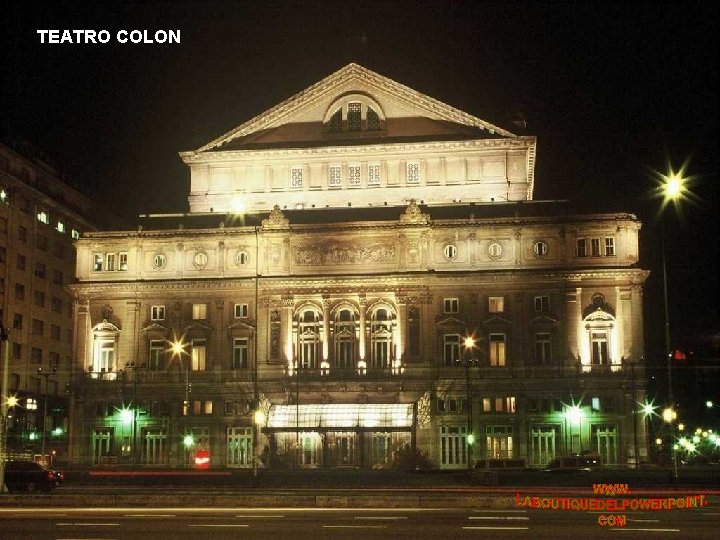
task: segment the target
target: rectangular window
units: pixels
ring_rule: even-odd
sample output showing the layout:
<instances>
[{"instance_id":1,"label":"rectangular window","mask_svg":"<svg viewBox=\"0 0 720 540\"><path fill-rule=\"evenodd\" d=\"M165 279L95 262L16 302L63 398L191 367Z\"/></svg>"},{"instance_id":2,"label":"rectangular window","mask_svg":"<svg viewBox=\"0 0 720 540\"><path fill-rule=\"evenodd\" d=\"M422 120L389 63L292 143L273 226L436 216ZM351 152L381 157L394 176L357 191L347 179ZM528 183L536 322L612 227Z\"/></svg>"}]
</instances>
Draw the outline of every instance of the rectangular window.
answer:
<instances>
[{"instance_id":1,"label":"rectangular window","mask_svg":"<svg viewBox=\"0 0 720 540\"><path fill-rule=\"evenodd\" d=\"M49 224L49 217L47 212L43 210L39 210L37 214L37 220L45 224Z\"/></svg>"},{"instance_id":2,"label":"rectangular window","mask_svg":"<svg viewBox=\"0 0 720 540\"><path fill-rule=\"evenodd\" d=\"M352 164L354 165L349 165L348 169L349 183L350 187L360 187L361 183L361 166L358 164Z\"/></svg>"},{"instance_id":3,"label":"rectangular window","mask_svg":"<svg viewBox=\"0 0 720 540\"><path fill-rule=\"evenodd\" d=\"M116 267L116 254L112 253L108 253L106 256L106 265L105 269L108 271L115 271Z\"/></svg>"},{"instance_id":4,"label":"rectangular window","mask_svg":"<svg viewBox=\"0 0 720 540\"><path fill-rule=\"evenodd\" d=\"M248 304L234 304L234 318L238 319L239 318L247 318L249 315L249 308Z\"/></svg>"},{"instance_id":5,"label":"rectangular window","mask_svg":"<svg viewBox=\"0 0 720 540\"><path fill-rule=\"evenodd\" d=\"M17 360L21 359L22 351L22 345L18 343L12 343L13 354L13 358Z\"/></svg>"},{"instance_id":6,"label":"rectangular window","mask_svg":"<svg viewBox=\"0 0 720 540\"><path fill-rule=\"evenodd\" d=\"M16 283L15 288L15 299L18 300L24 300L25 294L25 289L24 285Z\"/></svg>"},{"instance_id":7,"label":"rectangular window","mask_svg":"<svg viewBox=\"0 0 720 540\"><path fill-rule=\"evenodd\" d=\"M36 246L39 250L44 251L46 251L48 242L47 241L47 237L46 237L42 235L38 235L36 238Z\"/></svg>"},{"instance_id":8,"label":"rectangular window","mask_svg":"<svg viewBox=\"0 0 720 540\"><path fill-rule=\"evenodd\" d=\"M63 272L56 269L53 269L53 275L52 280L53 284L60 285L62 285L64 280L64 276Z\"/></svg>"},{"instance_id":9,"label":"rectangular window","mask_svg":"<svg viewBox=\"0 0 720 540\"><path fill-rule=\"evenodd\" d=\"M455 366L460 364L460 335L454 334L447 334L443 336L443 348L444 364L447 366Z\"/></svg>"},{"instance_id":10,"label":"rectangular window","mask_svg":"<svg viewBox=\"0 0 720 540\"><path fill-rule=\"evenodd\" d=\"M594 238L592 239L591 240L591 254L594 258L601 255L600 244L600 239L598 238Z\"/></svg>"},{"instance_id":11,"label":"rectangular window","mask_svg":"<svg viewBox=\"0 0 720 540\"><path fill-rule=\"evenodd\" d=\"M535 360L537 364L547 364L551 362L551 338L550 333L535 333Z\"/></svg>"},{"instance_id":12,"label":"rectangular window","mask_svg":"<svg viewBox=\"0 0 720 540\"><path fill-rule=\"evenodd\" d=\"M35 290L33 298L34 304L35 305L39 307L44 307L45 305L45 292Z\"/></svg>"},{"instance_id":13,"label":"rectangular window","mask_svg":"<svg viewBox=\"0 0 720 540\"><path fill-rule=\"evenodd\" d=\"M61 330L60 326L56 325L52 324L54 325L51 325L51 339L58 341L60 341L61 337Z\"/></svg>"},{"instance_id":14,"label":"rectangular window","mask_svg":"<svg viewBox=\"0 0 720 540\"><path fill-rule=\"evenodd\" d=\"M193 320L205 320L207 317L207 304L193 304L192 311L192 316Z\"/></svg>"},{"instance_id":15,"label":"rectangular window","mask_svg":"<svg viewBox=\"0 0 720 540\"><path fill-rule=\"evenodd\" d=\"M50 352L49 355L49 364L51 368L57 368L59 367L60 357L59 353L55 352Z\"/></svg>"},{"instance_id":16,"label":"rectangular window","mask_svg":"<svg viewBox=\"0 0 720 540\"><path fill-rule=\"evenodd\" d=\"M419 163L415 162L410 162L406 164L406 180L407 184L412 185L416 185L420 183L420 178Z\"/></svg>"},{"instance_id":17,"label":"rectangular window","mask_svg":"<svg viewBox=\"0 0 720 540\"><path fill-rule=\"evenodd\" d=\"M54 244L54 248L53 251L54 255L58 257L59 258L63 258L64 256L64 247L62 242L59 238Z\"/></svg>"},{"instance_id":18,"label":"rectangular window","mask_svg":"<svg viewBox=\"0 0 720 540\"><path fill-rule=\"evenodd\" d=\"M548 312L550 308L549 305L549 296L535 296L534 299L535 312Z\"/></svg>"},{"instance_id":19,"label":"rectangular window","mask_svg":"<svg viewBox=\"0 0 720 540\"><path fill-rule=\"evenodd\" d=\"M51 300L51 307L52 311L57 312L59 312L58 313L62 311L62 301L61 299L56 297L52 297Z\"/></svg>"},{"instance_id":20,"label":"rectangular window","mask_svg":"<svg viewBox=\"0 0 720 540\"><path fill-rule=\"evenodd\" d=\"M71 235L72 239L79 239L80 237L80 233L78 230L73 228L72 230L71 228Z\"/></svg>"},{"instance_id":21,"label":"rectangular window","mask_svg":"<svg viewBox=\"0 0 720 540\"><path fill-rule=\"evenodd\" d=\"M27 235L28 231L26 227L20 225L18 228L18 239L21 241L26 242L27 240Z\"/></svg>"},{"instance_id":22,"label":"rectangular window","mask_svg":"<svg viewBox=\"0 0 720 540\"><path fill-rule=\"evenodd\" d=\"M615 256L615 249L614 238L612 237L606 237L605 240L605 255L608 256Z\"/></svg>"},{"instance_id":23,"label":"rectangular window","mask_svg":"<svg viewBox=\"0 0 720 540\"><path fill-rule=\"evenodd\" d=\"M380 164L368 164L368 186L376 186L380 185Z\"/></svg>"},{"instance_id":24,"label":"rectangular window","mask_svg":"<svg viewBox=\"0 0 720 540\"><path fill-rule=\"evenodd\" d=\"M165 305L158 305L156 306L151 306L151 320L155 321L160 320L165 320Z\"/></svg>"},{"instance_id":25,"label":"rectangular window","mask_svg":"<svg viewBox=\"0 0 720 540\"><path fill-rule=\"evenodd\" d=\"M233 348L232 369L235 370L248 368L248 354L249 350L247 338L235 338L233 341Z\"/></svg>"},{"instance_id":26,"label":"rectangular window","mask_svg":"<svg viewBox=\"0 0 720 540\"><path fill-rule=\"evenodd\" d=\"M586 257L587 255L587 240L583 238L584 239L577 239L576 248L576 253L577 257Z\"/></svg>"},{"instance_id":27,"label":"rectangular window","mask_svg":"<svg viewBox=\"0 0 720 540\"><path fill-rule=\"evenodd\" d=\"M24 255L18 254L16 260L16 269L24 271L26 268L26 258Z\"/></svg>"},{"instance_id":28,"label":"rectangular window","mask_svg":"<svg viewBox=\"0 0 720 540\"><path fill-rule=\"evenodd\" d=\"M5 246L0 246L0 263L5 263L7 259L7 250Z\"/></svg>"},{"instance_id":29,"label":"rectangular window","mask_svg":"<svg viewBox=\"0 0 720 540\"><path fill-rule=\"evenodd\" d=\"M486 426L486 459L507 459L513 457L513 426Z\"/></svg>"},{"instance_id":30,"label":"rectangular window","mask_svg":"<svg viewBox=\"0 0 720 540\"><path fill-rule=\"evenodd\" d=\"M505 366L506 362L506 347L505 334L489 334L489 347L490 345L489 356L490 366L497 367Z\"/></svg>"},{"instance_id":31,"label":"rectangular window","mask_svg":"<svg viewBox=\"0 0 720 540\"><path fill-rule=\"evenodd\" d=\"M504 297L488 297L488 309L489 313L504 313Z\"/></svg>"},{"instance_id":32,"label":"rectangular window","mask_svg":"<svg viewBox=\"0 0 720 540\"><path fill-rule=\"evenodd\" d=\"M444 313L459 313L459 299L455 298L444 298Z\"/></svg>"},{"instance_id":33,"label":"rectangular window","mask_svg":"<svg viewBox=\"0 0 720 540\"><path fill-rule=\"evenodd\" d=\"M121 271L127 271L128 269L128 255L126 252L122 252L118 254L118 270Z\"/></svg>"},{"instance_id":34,"label":"rectangular window","mask_svg":"<svg viewBox=\"0 0 720 540\"><path fill-rule=\"evenodd\" d=\"M44 333L44 321L36 319L32 319L32 334L42 336Z\"/></svg>"},{"instance_id":35,"label":"rectangular window","mask_svg":"<svg viewBox=\"0 0 720 540\"><path fill-rule=\"evenodd\" d=\"M22 330L23 324L23 315L21 314L16 314L18 313L14 314L13 323L13 328L18 330Z\"/></svg>"},{"instance_id":36,"label":"rectangular window","mask_svg":"<svg viewBox=\"0 0 720 540\"><path fill-rule=\"evenodd\" d=\"M291 175L290 184L292 188L302 188L303 184L303 169L298 167L291 168Z\"/></svg>"},{"instance_id":37,"label":"rectangular window","mask_svg":"<svg viewBox=\"0 0 720 540\"><path fill-rule=\"evenodd\" d=\"M191 354L192 370L195 371L206 371L206 342L203 338L202 340L192 340L192 347Z\"/></svg>"},{"instance_id":38,"label":"rectangular window","mask_svg":"<svg viewBox=\"0 0 720 540\"><path fill-rule=\"evenodd\" d=\"M606 331L591 331L591 344L592 364L597 365L609 364L608 351L608 339Z\"/></svg>"},{"instance_id":39,"label":"rectangular window","mask_svg":"<svg viewBox=\"0 0 720 540\"><path fill-rule=\"evenodd\" d=\"M56 226L56 230L60 233L64 233L65 231L65 225L62 221L58 221Z\"/></svg>"},{"instance_id":40,"label":"rectangular window","mask_svg":"<svg viewBox=\"0 0 720 540\"><path fill-rule=\"evenodd\" d=\"M105 254L99 253L95 253L94 255L93 266L93 271L103 271L104 255Z\"/></svg>"},{"instance_id":41,"label":"rectangular window","mask_svg":"<svg viewBox=\"0 0 720 540\"><path fill-rule=\"evenodd\" d=\"M361 103L356 102L352 102L348 104L347 119L347 131L361 131Z\"/></svg>"},{"instance_id":42,"label":"rectangular window","mask_svg":"<svg viewBox=\"0 0 720 540\"><path fill-rule=\"evenodd\" d=\"M7 218L3 217L0 217L0 233L3 233L7 232L7 228L8 224Z\"/></svg>"},{"instance_id":43,"label":"rectangular window","mask_svg":"<svg viewBox=\"0 0 720 540\"><path fill-rule=\"evenodd\" d=\"M162 340L151 340L149 344L149 348L148 369L154 371L163 369L163 359L165 352L165 342Z\"/></svg>"},{"instance_id":44,"label":"rectangular window","mask_svg":"<svg viewBox=\"0 0 720 540\"><path fill-rule=\"evenodd\" d=\"M32 349L31 347L31 360L33 363L40 364L42 363L42 349L33 347Z\"/></svg>"},{"instance_id":45,"label":"rectangular window","mask_svg":"<svg viewBox=\"0 0 720 540\"><path fill-rule=\"evenodd\" d=\"M341 166L337 165L333 165L329 167L329 187L341 187L342 183Z\"/></svg>"}]
</instances>

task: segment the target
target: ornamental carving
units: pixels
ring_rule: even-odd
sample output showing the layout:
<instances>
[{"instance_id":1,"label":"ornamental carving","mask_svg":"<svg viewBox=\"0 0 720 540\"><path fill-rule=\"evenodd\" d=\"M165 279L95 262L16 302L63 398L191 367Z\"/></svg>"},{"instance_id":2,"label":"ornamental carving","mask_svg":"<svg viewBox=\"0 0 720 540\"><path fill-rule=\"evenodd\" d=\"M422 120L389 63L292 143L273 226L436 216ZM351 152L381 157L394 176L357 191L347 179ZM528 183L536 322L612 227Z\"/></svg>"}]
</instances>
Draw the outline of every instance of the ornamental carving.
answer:
<instances>
[{"instance_id":1,"label":"ornamental carving","mask_svg":"<svg viewBox=\"0 0 720 540\"><path fill-rule=\"evenodd\" d=\"M296 265L305 266L334 265L370 263L393 263L396 259L396 247L392 245L378 244L360 247L341 244L325 243L327 244L298 247L293 248L293 260Z\"/></svg>"},{"instance_id":2,"label":"ornamental carving","mask_svg":"<svg viewBox=\"0 0 720 540\"><path fill-rule=\"evenodd\" d=\"M285 229L289 229L289 220L285 217L280 208L279 205L275 205L268 218L262 221L262 228L265 230L269 229L272 230Z\"/></svg>"},{"instance_id":3,"label":"ornamental carving","mask_svg":"<svg viewBox=\"0 0 720 540\"><path fill-rule=\"evenodd\" d=\"M404 213L400 216L399 220L402 225L426 225L430 223L430 215L422 213L415 200L411 199L409 204Z\"/></svg>"}]
</instances>

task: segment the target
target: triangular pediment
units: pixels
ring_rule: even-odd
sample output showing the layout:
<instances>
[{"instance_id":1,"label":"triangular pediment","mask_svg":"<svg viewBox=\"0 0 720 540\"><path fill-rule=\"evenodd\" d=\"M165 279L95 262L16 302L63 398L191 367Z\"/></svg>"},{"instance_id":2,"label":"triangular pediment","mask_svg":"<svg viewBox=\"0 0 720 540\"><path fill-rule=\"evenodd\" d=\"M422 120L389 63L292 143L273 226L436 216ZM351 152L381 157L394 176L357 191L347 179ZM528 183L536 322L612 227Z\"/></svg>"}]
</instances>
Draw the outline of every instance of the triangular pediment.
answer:
<instances>
[{"instance_id":1,"label":"triangular pediment","mask_svg":"<svg viewBox=\"0 0 720 540\"><path fill-rule=\"evenodd\" d=\"M297 146L316 144L318 140L326 139L323 129L335 107L345 99L369 100L378 111L384 128L374 133L363 133L363 140L374 137L386 142L441 139L514 138L514 134L363 67L353 63L348 65L270 109L258 115L200 148L195 152L242 150L286 145ZM329 140L334 144L350 144L349 138Z\"/></svg>"},{"instance_id":2,"label":"triangular pediment","mask_svg":"<svg viewBox=\"0 0 720 540\"><path fill-rule=\"evenodd\" d=\"M496 315L490 317L483 321L484 326L485 325L498 324L502 324L507 325L512 324L510 320L504 317Z\"/></svg>"},{"instance_id":3,"label":"triangular pediment","mask_svg":"<svg viewBox=\"0 0 720 540\"><path fill-rule=\"evenodd\" d=\"M441 326L462 326L467 325L465 321L453 316L440 316L436 321L436 325Z\"/></svg>"},{"instance_id":4,"label":"triangular pediment","mask_svg":"<svg viewBox=\"0 0 720 540\"><path fill-rule=\"evenodd\" d=\"M250 331L255 332L255 326L249 322L254 322L250 319L246 320L248 321L243 320L239 320L232 324L227 327L228 332L240 330L241 331Z\"/></svg>"},{"instance_id":5,"label":"triangular pediment","mask_svg":"<svg viewBox=\"0 0 720 540\"><path fill-rule=\"evenodd\" d=\"M152 323L142 328L141 331L146 332L151 332L164 333L169 332L170 329L161 324L157 322L152 322Z\"/></svg>"},{"instance_id":6,"label":"triangular pediment","mask_svg":"<svg viewBox=\"0 0 720 540\"><path fill-rule=\"evenodd\" d=\"M556 324L560 321L556 316L548 314L544 314L536 317L532 319L531 323L536 324Z\"/></svg>"}]
</instances>

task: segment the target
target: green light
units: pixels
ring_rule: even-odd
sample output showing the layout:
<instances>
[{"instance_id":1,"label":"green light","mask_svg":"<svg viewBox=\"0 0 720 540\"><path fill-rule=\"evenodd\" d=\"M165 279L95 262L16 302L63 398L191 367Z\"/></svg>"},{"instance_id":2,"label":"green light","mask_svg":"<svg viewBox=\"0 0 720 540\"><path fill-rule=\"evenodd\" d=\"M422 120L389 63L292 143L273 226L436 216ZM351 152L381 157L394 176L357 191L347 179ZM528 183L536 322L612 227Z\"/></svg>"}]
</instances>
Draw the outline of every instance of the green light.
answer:
<instances>
[{"instance_id":1,"label":"green light","mask_svg":"<svg viewBox=\"0 0 720 540\"><path fill-rule=\"evenodd\" d=\"M467 437L467 444L469 445L473 445L475 442L475 437L473 433L469 433Z\"/></svg>"},{"instance_id":2,"label":"green light","mask_svg":"<svg viewBox=\"0 0 720 540\"><path fill-rule=\"evenodd\" d=\"M30 432L28 436L29 440L37 440L38 438L38 434L35 432Z\"/></svg>"},{"instance_id":3,"label":"green light","mask_svg":"<svg viewBox=\"0 0 720 540\"><path fill-rule=\"evenodd\" d=\"M186 434L183 439L183 443L185 447L189 447L193 445L194 443L194 439L192 435L190 434Z\"/></svg>"},{"instance_id":4,"label":"green light","mask_svg":"<svg viewBox=\"0 0 720 540\"><path fill-rule=\"evenodd\" d=\"M125 408L124 408L120 410L120 418L123 424L128 425L132 423L133 417L133 411L129 409Z\"/></svg>"},{"instance_id":5,"label":"green light","mask_svg":"<svg viewBox=\"0 0 720 540\"><path fill-rule=\"evenodd\" d=\"M52 435L55 436L61 436L64 432L64 431L62 427L56 427L56 428L52 430Z\"/></svg>"}]
</instances>

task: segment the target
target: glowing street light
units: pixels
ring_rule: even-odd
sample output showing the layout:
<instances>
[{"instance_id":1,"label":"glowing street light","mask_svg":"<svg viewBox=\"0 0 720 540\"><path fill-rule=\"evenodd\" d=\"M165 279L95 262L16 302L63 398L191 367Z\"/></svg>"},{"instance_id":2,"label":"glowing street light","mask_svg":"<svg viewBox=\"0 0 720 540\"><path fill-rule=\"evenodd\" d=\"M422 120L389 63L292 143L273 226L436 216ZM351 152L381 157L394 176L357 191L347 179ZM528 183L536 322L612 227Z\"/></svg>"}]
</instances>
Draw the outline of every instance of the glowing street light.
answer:
<instances>
[{"instance_id":1,"label":"glowing street light","mask_svg":"<svg viewBox=\"0 0 720 540\"><path fill-rule=\"evenodd\" d=\"M579 450L582 451L582 419L584 418L585 414L579 403L572 403L570 406L566 405L564 415L566 423L566 432L570 432L570 454L573 454L573 434L571 432L573 425L579 425L579 430L580 446Z\"/></svg>"},{"instance_id":2,"label":"glowing street light","mask_svg":"<svg viewBox=\"0 0 720 540\"><path fill-rule=\"evenodd\" d=\"M705 402L707 408L712 408L713 406L713 401L711 400L707 400L706 403Z\"/></svg>"},{"instance_id":3,"label":"glowing street light","mask_svg":"<svg viewBox=\"0 0 720 540\"><path fill-rule=\"evenodd\" d=\"M133 417L133 413L132 409L124 408L120 410L120 417L121 421L124 425L128 425L132 423Z\"/></svg>"},{"instance_id":4,"label":"glowing street light","mask_svg":"<svg viewBox=\"0 0 720 540\"><path fill-rule=\"evenodd\" d=\"M192 434L186 434L183 438L183 443L186 448L189 448L194 445L194 438Z\"/></svg>"},{"instance_id":5,"label":"glowing street light","mask_svg":"<svg viewBox=\"0 0 720 540\"><path fill-rule=\"evenodd\" d=\"M669 407L663 410L662 415L663 421L671 425L673 421L677 419L677 413L673 408Z\"/></svg>"},{"instance_id":6,"label":"glowing street light","mask_svg":"<svg viewBox=\"0 0 720 540\"><path fill-rule=\"evenodd\" d=\"M466 378L466 397L467 419L467 426L468 434L466 439L467 443L467 452L468 470L472 470L473 466L472 459L472 447L475 441L473 429L472 412L472 404L471 389L470 370L472 350L475 348L476 342L473 336L465 336L463 343L465 355L464 362Z\"/></svg>"}]
</instances>

